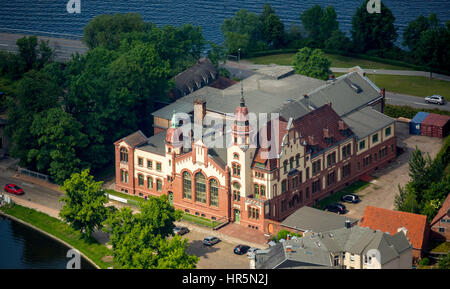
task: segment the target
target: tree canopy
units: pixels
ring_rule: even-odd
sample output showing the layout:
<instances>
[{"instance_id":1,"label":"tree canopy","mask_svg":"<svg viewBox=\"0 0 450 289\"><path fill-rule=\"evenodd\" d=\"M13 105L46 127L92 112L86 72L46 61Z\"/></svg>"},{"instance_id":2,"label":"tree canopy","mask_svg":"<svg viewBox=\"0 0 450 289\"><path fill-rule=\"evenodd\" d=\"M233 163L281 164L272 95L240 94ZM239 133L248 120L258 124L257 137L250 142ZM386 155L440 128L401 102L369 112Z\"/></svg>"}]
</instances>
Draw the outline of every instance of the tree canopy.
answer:
<instances>
[{"instance_id":1,"label":"tree canopy","mask_svg":"<svg viewBox=\"0 0 450 289\"><path fill-rule=\"evenodd\" d=\"M337 14L333 6L329 6L322 9L322 7L318 5L314 5L314 6L306 10L301 14L300 19L309 36L315 43L319 47L324 46L324 42L331 37L333 32L339 29L339 25L337 21Z\"/></svg>"},{"instance_id":2,"label":"tree canopy","mask_svg":"<svg viewBox=\"0 0 450 289\"><path fill-rule=\"evenodd\" d=\"M330 60L326 58L322 50L318 49L313 49L306 47L304 47L297 52L294 57L293 65L296 73L315 78L326 80L328 79L331 72L330 68L331 64Z\"/></svg>"},{"instance_id":3,"label":"tree canopy","mask_svg":"<svg viewBox=\"0 0 450 289\"><path fill-rule=\"evenodd\" d=\"M126 207L122 209L114 214L110 215L106 222L106 229L111 234L110 238L113 249L114 260L121 268L132 269L130 268L153 269L195 269L198 257L186 254L187 240L183 240L178 236L168 237L173 234L174 222L181 217L181 212L174 209L168 201L165 195L158 198L150 197L146 202L142 203L140 212L133 214L130 208Z\"/></svg>"},{"instance_id":4,"label":"tree canopy","mask_svg":"<svg viewBox=\"0 0 450 289\"><path fill-rule=\"evenodd\" d=\"M365 0L361 7L357 8L356 12L352 19L352 28L351 32L353 41L353 49L360 54L372 50L376 50L385 51L394 47L394 43L398 36L397 29L394 24L395 22L395 18L390 9L385 6L383 2L381 2L381 13L376 13L370 14L367 10L367 4L369 0Z\"/></svg>"},{"instance_id":5,"label":"tree canopy","mask_svg":"<svg viewBox=\"0 0 450 289\"><path fill-rule=\"evenodd\" d=\"M86 169L79 173L72 174L70 178L65 181L62 187L61 187L65 194L60 200L65 203L60 212L60 217L70 224L75 230L79 230L88 240L95 229L102 229L102 224L108 215L108 209L103 205L109 201L101 189L102 182L96 182L88 169Z\"/></svg>"}]
</instances>

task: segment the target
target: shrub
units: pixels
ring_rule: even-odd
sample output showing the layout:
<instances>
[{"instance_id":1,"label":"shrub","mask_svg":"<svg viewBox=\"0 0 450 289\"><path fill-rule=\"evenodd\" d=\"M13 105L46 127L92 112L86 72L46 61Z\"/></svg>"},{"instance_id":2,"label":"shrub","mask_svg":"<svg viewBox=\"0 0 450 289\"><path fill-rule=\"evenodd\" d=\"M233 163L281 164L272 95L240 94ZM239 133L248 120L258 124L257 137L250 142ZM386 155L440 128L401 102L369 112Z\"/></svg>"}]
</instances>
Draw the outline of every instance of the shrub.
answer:
<instances>
[{"instance_id":1,"label":"shrub","mask_svg":"<svg viewBox=\"0 0 450 289\"><path fill-rule=\"evenodd\" d=\"M427 266L431 263L430 262L429 258L426 257L424 258L419 261L419 265L423 266Z\"/></svg>"}]
</instances>

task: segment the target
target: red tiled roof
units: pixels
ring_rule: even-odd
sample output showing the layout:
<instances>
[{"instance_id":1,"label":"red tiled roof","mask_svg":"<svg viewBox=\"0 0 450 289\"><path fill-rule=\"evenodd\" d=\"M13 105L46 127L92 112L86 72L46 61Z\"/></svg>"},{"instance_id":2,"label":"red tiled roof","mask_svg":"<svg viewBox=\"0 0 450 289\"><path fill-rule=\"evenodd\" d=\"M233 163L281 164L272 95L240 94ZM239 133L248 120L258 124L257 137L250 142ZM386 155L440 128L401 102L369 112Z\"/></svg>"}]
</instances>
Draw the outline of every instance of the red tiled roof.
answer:
<instances>
[{"instance_id":1,"label":"red tiled roof","mask_svg":"<svg viewBox=\"0 0 450 289\"><path fill-rule=\"evenodd\" d=\"M450 121L450 116L442 115L437 114L429 113L426 118L422 121L422 124L427 125L432 125L442 127L446 125L446 123Z\"/></svg>"},{"instance_id":2,"label":"red tiled roof","mask_svg":"<svg viewBox=\"0 0 450 289\"><path fill-rule=\"evenodd\" d=\"M422 215L405 212L389 210L387 209L369 206L365 209L363 218L360 222L359 226L364 227L368 227L374 230L379 230L393 235L397 233L399 228L404 227L407 229L407 236L414 249L423 249L428 224L426 215Z\"/></svg>"},{"instance_id":3,"label":"red tiled roof","mask_svg":"<svg viewBox=\"0 0 450 289\"><path fill-rule=\"evenodd\" d=\"M432 222L431 221L431 226L432 226L441 219L441 218L450 213L450 194L448 194L440 209L437 214L434 218Z\"/></svg>"},{"instance_id":4,"label":"red tiled roof","mask_svg":"<svg viewBox=\"0 0 450 289\"><path fill-rule=\"evenodd\" d=\"M342 135L339 129L339 124L342 120L336 112L332 108L330 105L323 105L323 106L313 111L294 121L295 129L300 132L303 138L307 138L310 145L318 145L317 151L320 151L334 145L339 142L345 140L348 136ZM327 143L324 133L326 129L326 136L332 137L332 141ZM348 135L353 135L351 131Z\"/></svg>"}]
</instances>

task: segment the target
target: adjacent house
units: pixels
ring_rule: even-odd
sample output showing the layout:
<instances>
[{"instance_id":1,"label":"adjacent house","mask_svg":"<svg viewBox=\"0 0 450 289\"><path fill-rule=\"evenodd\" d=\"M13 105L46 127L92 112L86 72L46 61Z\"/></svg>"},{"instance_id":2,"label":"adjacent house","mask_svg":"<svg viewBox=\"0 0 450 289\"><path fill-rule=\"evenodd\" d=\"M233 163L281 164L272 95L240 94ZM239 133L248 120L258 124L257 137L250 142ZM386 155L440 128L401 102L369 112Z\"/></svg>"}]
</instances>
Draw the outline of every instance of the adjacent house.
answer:
<instances>
[{"instance_id":1,"label":"adjacent house","mask_svg":"<svg viewBox=\"0 0 450 289\"><path fill-rule=\"evenodd\" d=\"M311 233L299 238L292 238L269 248L269 249L256 251L250 258L250 268L263 269L376 269L412 269L412 247L403 231L392 235L383 232L357 226L351 226L348 222L346 227L339 229L321 233Z\"/></svg>"},{"instance_id":2,"label":"adjacent house","mask_svg":"<svg viewBox=\"0 0 450 289\"><path fill-rule=\"evenodd\" d=\"M445 200L437 214L434 218L431 223L432 238L438 240L450 242L450 193Z\"/></svg>"},{"instance_id":3,"label":"adjacent house","mask_svg":"<svg viewBox=\"0 0 450 289\"><path fill-rule=\"evenodd\" d=\"M384 166L396 158L395 120L383 114L385 91L376 87L369 79L357 72L347 74L327 82L275 69L271 74L263 70L237 84L222 90L207 86L190 93L158 111L154 112L155 124L168 127L150 138L139 132L115 141L116 169L116 190L139 196L154 196L167 195L172 204L186 213L210 219L236 223L261 232L275 234L272 221L281 222L302 206L312 206L318 201L354 182L362 175ZM198 130L205 132L200 137L191 131L183 132L183 125L186 120L194 124L194 131ZM205 139L214 135L224 138L213 146L207 145ZM251 116L261 114L269 116L259 121L256 127L250 121ZM188 145L181 141L183 137L191 140ZM279 117L271 120L272 113ZM257 146L250 145L254 139Z\"/></svg>"},{"instance_id":4,"label":"adjacent house","mask_svg":"<svg viewBox=\"0 0 450 289\"><path fill-rule=\"evenodd\" d=\"M427 246L430 233L430 228L426 216L422 215L405 212L389 210L387 209L369 206L364 210L364 215L359 224L359 226L381 231L393 235L400 231L406 232L406 235L413 247L413 256L415 264L422 256Z\"/></svg>"}]
</instances>

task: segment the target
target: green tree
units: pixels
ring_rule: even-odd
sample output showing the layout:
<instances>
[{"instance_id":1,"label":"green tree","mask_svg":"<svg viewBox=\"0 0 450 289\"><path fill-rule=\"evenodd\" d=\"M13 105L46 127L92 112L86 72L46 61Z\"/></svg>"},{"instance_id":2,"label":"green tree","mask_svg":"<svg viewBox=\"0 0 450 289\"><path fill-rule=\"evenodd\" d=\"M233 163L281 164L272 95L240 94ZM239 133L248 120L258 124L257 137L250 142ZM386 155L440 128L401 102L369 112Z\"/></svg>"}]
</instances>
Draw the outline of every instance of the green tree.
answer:
<instances>
[{"instance_id":1,"label":"green tree","mask_svg":"<svg viewBox=\"0 0 450 289\"><path fill-rule=\"evenodd\" d=\"M450 269L450 253L448 253L445 257L440 260L439 260L438 264L438 268L441 269Z\"/></svg>"},{"instance_id":2,"label":"green tree","mask_svg":"<svg viewBox=\"0 0 450 289\"><path fill-rule=\"evenodd\" d=\"M429 17L420 16L414 20L410 21L403 33L403 45L407 46L411 51L416 50L418 41L421 37L421 34L431 28L436 29L439 27L439 21L436 15L431 13Z\"/></svg>"},{"instance_id":3,"label":"green tree","mask_svg":"<svg viewBox=\"0 0 450 289\"><path fill-rule=\"evenodd\" d=\"M293 64L296 73L324 80L328 79L331 73L330 69L331 61L325 57L324 53L319 49L315 49L313 50L307 47L304 47L297 52L294 57Z\"/></svg>"},{"instance_id":4,"label":"green tree","mask_svg":"<svg viewBox=\"0 0 450 289\"><path fill-rule=\"evenodd\" d=\"M108 210L104 205L109 201L101 189L102 182L96 182L90 172L88 168L79 173L72 174L70 178L65 181L62 188L65 193L65 195L59 200L64 202L64 205L60 213L61 218L70 224L75 230L79 230L86 239L90 239L92 232L96 229L101 229L103 221L108 217Z\"/></svg>"},{"instance_id":5,"label":"green tree","mask_svg":"<svg viewBox=\"0 0 450 289\"><path fill-rule=\"evenodd\" d=\"M217 67L219 67L219 63L225 61L226 61L226 54L224 46L215 44L214 42L210 42L210 50L208 50L207 56L210 61Z\"/></svg>"},{"instance_id":6,"label":"green tree","mask_svg":"<svg viewBox=\"0 0 450 289\"><path fill-rule=\"evenodd\" d=\"M399 194L395 196L394 202L396 210L413 213L418 213L420 209L416 194L410 183L409 183L404 187L406 188L402 188L400 185L398 186L399 190Z\"/></svg>"},{"instance_id":7,"label":"green tree","mask_svg":"<svg viewBox=\"0 0 450 289\"><path fill-rule=\"evenodd\" d=\"M361 7L357 8L356 12L352 19L352 29L351 31L353 43L353 48L356 52L363 53L372 50L386 51L394 47L394 44L398 36L397 30L394 24L395 22L395 18L390 10L381 1L381 13L376 13L370 14L367 10L367 4L369 0L365 0Z\"/></svg>"},{"instance_id":8,"label":"green tree","mask_svg":"<svg viewBox=\"0 0 450 289\"><path fill-rule=\"evenodd\" d=\"M12 141L12 146L10 152L12 156L20 159L20 165L25 166L35 169L35 162L28 162L28 154L29 150L34 149L38 147L37 139L29 132L35 115L41 112L58 106L59 98L62 94L62 90L51 78L47 73L31 70L25 74L23 78L18 83L15 91L16 97L10 100L8 107L8 122L6 130Z\"/></svg>"},{"instance_id":9,"label":"green tree","mask_svg":"<svg viewBox=\"0 0 450 289\"><path fill-rule=\"evenodd\" d=\"M340 30L334 30L331 35L325 42L325 47L326 49L336 51L344 54L350 52L351 48L351 42L349 38Z\"/></svg>"},{"instance_id":10,"label":"green tree","mask_svg":"<svg viewBox=\"0 0 450 289\"><path fill-rule=\"evenodd\" d=\"M51 62L53 57L53 51L49 45L49 41L45 41L41 40L38 47L38 40L36 36L32 36L28 37L24 36L26 37L21 38L16 41L19 51L19 56L22 61L23 65L23 70L24 72L28 71L32 69L40 69L47 63Z\"/></svg>"},{"instance_id":11,"label":"green tree","mask_svg":"<svg viewBox=\"0 0 450 289\"><path fill-rule=\"evenodd\" d=\"M36 115L30 128L31 135L37 139L37 147L32 149L28 153L28 160L35 160L38 171L49 174L57 183L61 184L74 172L79 171L82 166L82 161L78 158L79 151L87 146L88 142L87 136L80 132L81 128L81 124L74 119L71 115L63 111L61 108L57 107L42 112Z\"/></svg>"},{"instance_id":12,"label":"green tree","mask_svg":"<svg viewBox=\"0 0 450 289\"><path fill-rule=\"evenodd\" d=\"M251 51L257 50L258 44L262 42L261 29L259 16L253 12L248 12L244 9L237 11L234 17L225 19L221 27L223 33L225 38L225 46L227 49L227 53L232 54L236 54L241 47L241 53L245 54Z\"/></svg>"},{"instance_id":13,"label":"green tree","mask_svg":"<svg viewBox=\"0 0 450 289\"><path fill-rule=\"evenodd\" d=\"M260 17L260 23L261 27L262 37L266 44L271 47L277 49L284 44L285 40L285 34L284 25L280 18L275 14L275 10L268 4L264 4L263 11Z\"/></svg>"},{"instance_id":14,"label":"green tree","mask_svg":"<svg viewBox=\"0 0 450 289\"><path fill-rule=\"evenodd\" d=\"M121 41L121 36L125 33L136 31L143 31L145 27L145 24L140 14L130 13L125 14L101 15L97 16L88 23L83 30L83 34L82 41L91 49L95 48L99 46L103 46L108 49L118 49Z\"/></svg>"},{"instance_id":15,"label":"green tree","mask_svg":"<svg viewBox=\"0 0 450 289\"><path fill-rule=\"evenodd\" d=\"M141 211L135 214L127 207L122 209L115 214L110 216L106 221L107 231L111 234L110 238L113 249L114 260L121 268L166 269L170 268L175 269L193 269L198 261L197 257L186 254L187 241L175 235L170 241L168 238L172 233L175 226L173 222L180 219L181 215L181 211L176 211L170 204L166 195L156 198L151 196L145 203L141 204Z\"/></svg>"},{"instance_id":16,"label":"green tree","mask_svg":"<svg viewBox=\"0 0 450 289\"><path fill-rule=\"evenodd\" d=\"M317 47L323 47L326 40L331 37L333 31L337 30L339 26L337 20L337 16L336 12L333 7L334 6L329 6L323 9L318 5L314 5L314 6L306 10L301 14L300 19L304 27L308 33L308 37L312 39Z\"/></svg>"}]
</instances>

